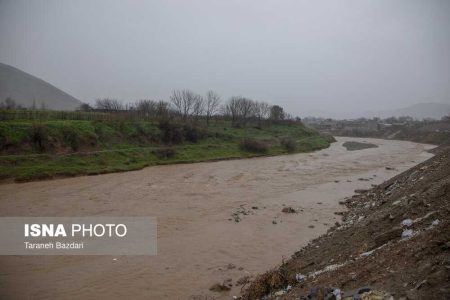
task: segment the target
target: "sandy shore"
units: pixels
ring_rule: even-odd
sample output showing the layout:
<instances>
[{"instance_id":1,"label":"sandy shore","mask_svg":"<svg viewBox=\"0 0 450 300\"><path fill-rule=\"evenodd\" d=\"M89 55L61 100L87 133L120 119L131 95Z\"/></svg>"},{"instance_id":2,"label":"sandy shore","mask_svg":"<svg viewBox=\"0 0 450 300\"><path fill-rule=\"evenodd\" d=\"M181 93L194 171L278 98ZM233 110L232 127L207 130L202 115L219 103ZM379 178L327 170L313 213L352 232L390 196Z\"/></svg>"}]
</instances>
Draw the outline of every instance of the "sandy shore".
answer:
<instances>
[{"instance_id":1,"label":"sandy shore","mask_svg":"<svg viewBox=\"0 0 450 300\"><path fill-rule=\"evenodd\" d=\"M230 292L219 294L208 290L211 285L229 278L235 283L240 277L267 270L324 232L340 218L333 213L345 209L337 203L357 189L362 189L381 182L432 156L425 151L431 146L411 142L350 138L338 138L338 142L327 149L312 153L229 161L151 167L139 171L18 184L0 184L0 216L154 216L158 218L158 255L150 257L74 256L35 257L27 256L1 256L0 298L15 299L81 299L107 298L154 299L184 299L188 298L203 299L209 296L226 299L236 294L240 287L234 287ZM380 147L348 152L341 144L346 141L367 141ZM286 214L281 212L283 205L299 210L299 214ZM240 210L249 214L239 214L240 222L235 222L232 214ZM395 170L385 170L387 165Z\"/></svg>"}]
</instances>

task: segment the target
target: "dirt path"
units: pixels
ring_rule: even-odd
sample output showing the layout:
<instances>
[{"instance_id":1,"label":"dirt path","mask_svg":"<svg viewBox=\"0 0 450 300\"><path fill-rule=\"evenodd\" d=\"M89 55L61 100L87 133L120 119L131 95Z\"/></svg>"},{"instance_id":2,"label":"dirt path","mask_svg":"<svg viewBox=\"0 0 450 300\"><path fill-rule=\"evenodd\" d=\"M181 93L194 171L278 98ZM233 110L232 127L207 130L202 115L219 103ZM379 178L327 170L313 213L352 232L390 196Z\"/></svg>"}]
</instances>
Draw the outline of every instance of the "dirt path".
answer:
<instances>
[{"instance_id":1,"label":"dirt path","mask_svg":"<svg viewBox=\"0 0 450 300\"><path fill-rule=\"evenodd\" d=\"M212 284L231 278L234 284L238 278L267 270L324 232L340 218L333 213L344 208L337 203L355 190L379 183L430 157L424 150L432 147L411 142L350 138L340 138L330 148L313 153L229 161L152 167L132 172L63 179L50 181L0 185L0 216L85 216L90 215L127 216L156 216L158 220L158 256L149 257L77 256L34 257L18 256L0 257L0 298L15 299L80 299L112 298L147 299L185 299L195 295L227 299L236 294L239 287L234 287L230 292L219 294L207 290ZM341 144L346 141L370 142L380 147L348 152ZM285 214L281 212L284 204L298 210L299 214ZM235 222L232 214L244 210L247 214L237 213L241 222ZM386 165L396 170L385 170Z\"/></svg>"}]
</instances>

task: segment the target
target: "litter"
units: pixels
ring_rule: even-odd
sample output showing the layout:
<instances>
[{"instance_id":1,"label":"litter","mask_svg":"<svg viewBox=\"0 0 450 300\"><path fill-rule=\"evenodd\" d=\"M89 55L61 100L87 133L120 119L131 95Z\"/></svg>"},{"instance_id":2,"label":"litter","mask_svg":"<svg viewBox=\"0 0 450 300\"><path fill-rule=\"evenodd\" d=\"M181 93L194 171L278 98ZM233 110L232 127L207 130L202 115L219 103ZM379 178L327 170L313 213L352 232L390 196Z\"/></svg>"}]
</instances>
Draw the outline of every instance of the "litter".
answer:
<instances>
[{"instance_id":1,"label":"litter","mask_svg":"<svg viewBox=\"0 0 450 300\"><path fill-rule=\"evenodd\" d=\"M403 220L402 222L402 226L410 227L413 223L413 220L408 218L408 219Z\"/></svg>"},{"instance_id":2,"label":"litter","mask_svg":"<svg viewBox=\"0 0 450 300\"><path fill-rule=\"evenodd\" d=\"M295 277L297 281L297 282L301 283L299 282L304 282L306 279L305 275L301 274L302 273L297 273Z\"/></svg>"},{"instance_id":3,"label":"litter","mask_svg":"<svg viewBox=\"0 0 450 300\"><path fill-rule=\"evenodd\" d=\"M408 239L412 237L413 235L413 230L409 229L407 229L403 231L401 237L403 239Z\"/></svg>"}]
</instances>

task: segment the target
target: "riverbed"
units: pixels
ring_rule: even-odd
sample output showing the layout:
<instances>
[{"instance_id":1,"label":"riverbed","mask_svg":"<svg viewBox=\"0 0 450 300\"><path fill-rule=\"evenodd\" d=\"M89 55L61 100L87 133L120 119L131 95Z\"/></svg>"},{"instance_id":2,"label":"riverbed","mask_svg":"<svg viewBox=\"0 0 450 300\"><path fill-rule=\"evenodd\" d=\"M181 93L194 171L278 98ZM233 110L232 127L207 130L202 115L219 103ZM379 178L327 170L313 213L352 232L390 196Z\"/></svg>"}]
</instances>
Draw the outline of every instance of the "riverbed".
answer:
<instances>
[{"instance_id":1,"label":"riverbed","mask_svg":"<svg viewBox=\"0 0 450 300\"><path fill-rule=\"evenodd\" d=\"M432 156L427 150L434 146L403 141L338 137L331 147L317 152L236 160L150 167L138 171L16 184L0 184L0 216L147 216L158 217L158 250L156 256L0 256L0 299L160 299L228 299L239 293L240 286L236 286L236 281L243 276L252 276L276 266L314 238L324 233L341 218L334 213L346 209L338 202L353 194L355 189L365 189L388 179ZM379 147L348 152L341 144L347 141L368 142ZM220 293L209 291L210 286L231 278L233 285L232 291ZM282 213L283 207L291 207L298 213Z\"/></svg>"}]
</instances>

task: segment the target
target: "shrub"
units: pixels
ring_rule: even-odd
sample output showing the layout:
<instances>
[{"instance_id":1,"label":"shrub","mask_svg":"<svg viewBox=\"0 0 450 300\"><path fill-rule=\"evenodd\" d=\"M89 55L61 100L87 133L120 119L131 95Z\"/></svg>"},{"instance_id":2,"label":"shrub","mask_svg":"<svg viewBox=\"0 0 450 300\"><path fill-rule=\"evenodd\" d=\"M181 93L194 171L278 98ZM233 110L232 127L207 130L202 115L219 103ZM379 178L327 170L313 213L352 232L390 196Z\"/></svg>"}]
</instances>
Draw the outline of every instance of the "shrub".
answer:
<instances>
[{"instance_id":1,"label":"shrub","mask_svg":"<svg viewBox=\"0 0 450 300\"><path fill-rule=\"evenodd\" d=\"M79 149L80 143L80 139L77 132L72 128L68 126L65 126L62 131L64 143L68 146L74 151L76 151Z\"/></svg>"},{"instance_id":2,"label":"shrub","mask_svg":"<svg viewBox=\"0 0 450 300\"><path fill-rule=\"evenodd\" d=\"M159 124L159 128L161 132L161 139L164 143L179 144L183 142L184 136L183 132L179 125L171 123L167 121Z\"/></svg>"},{"instance_id":3,"label":"shrub","mask_svg":"<svg viewBox=\"0 0 450 300\"><path fill-rule=\"evenodd\" d=\"M208 135L208 134L207 130L193 126L189 125L184 125L183 128L184 132L184 136L187 141L194 143Z\"/></svg>"},{"instance_id":4,"label":"shrub","mask_svg":"<svg viewBox=\"0 0 450 300\"><path fill-rule=\"evenodd\" d=\"M269 146L266 142L258 140L248 138L244 138L246 139L241 140L240 145L241 150L257 153L264 153L268 151Z\"/></svg>"},{"instance_id":5,"label":"shrub","mask_svg":"<svg viewBox=\"0 0 450 300\"><path fill-rule=\"evenodd\" d=\"M291 138L285 138L281 139L280 143L286 151L290 152L294 152L297 148L297 145L295 140Z\"/></svg>"},{"instance_id":6,"label":"shrub","mask_svg":"<svg viewBox=\"0 0 450 300\"><path fill-rule=\"evenodd\" d=\"M29 135L31 144L34 150L41 152L48 150L49 146L49 137L46 129L43 125L37 124L33 124L33 126L31 127Z\"/></svg>"},{"instance_id":7,"label":"shrub","mask_svg":"<svg viewBox=\"0 0 450 300\"><path fill-rule=\"evenodd\" d=\"M7 140L6 136L1 133L0 134L0 151L2 151L6 149L7 147Z\"/></svg>"},{"instance_id":8,"label":"shrub","mask_svg":"<svg viewBox=\"0 0 450 300\"><path fill-rule=\"evenodd\" d=\"M153 150L152 153L159 159L166 159L174 157L176 153L175 149L168 147L170 148L161 148Z\"/></svg>"}]
</instances>

